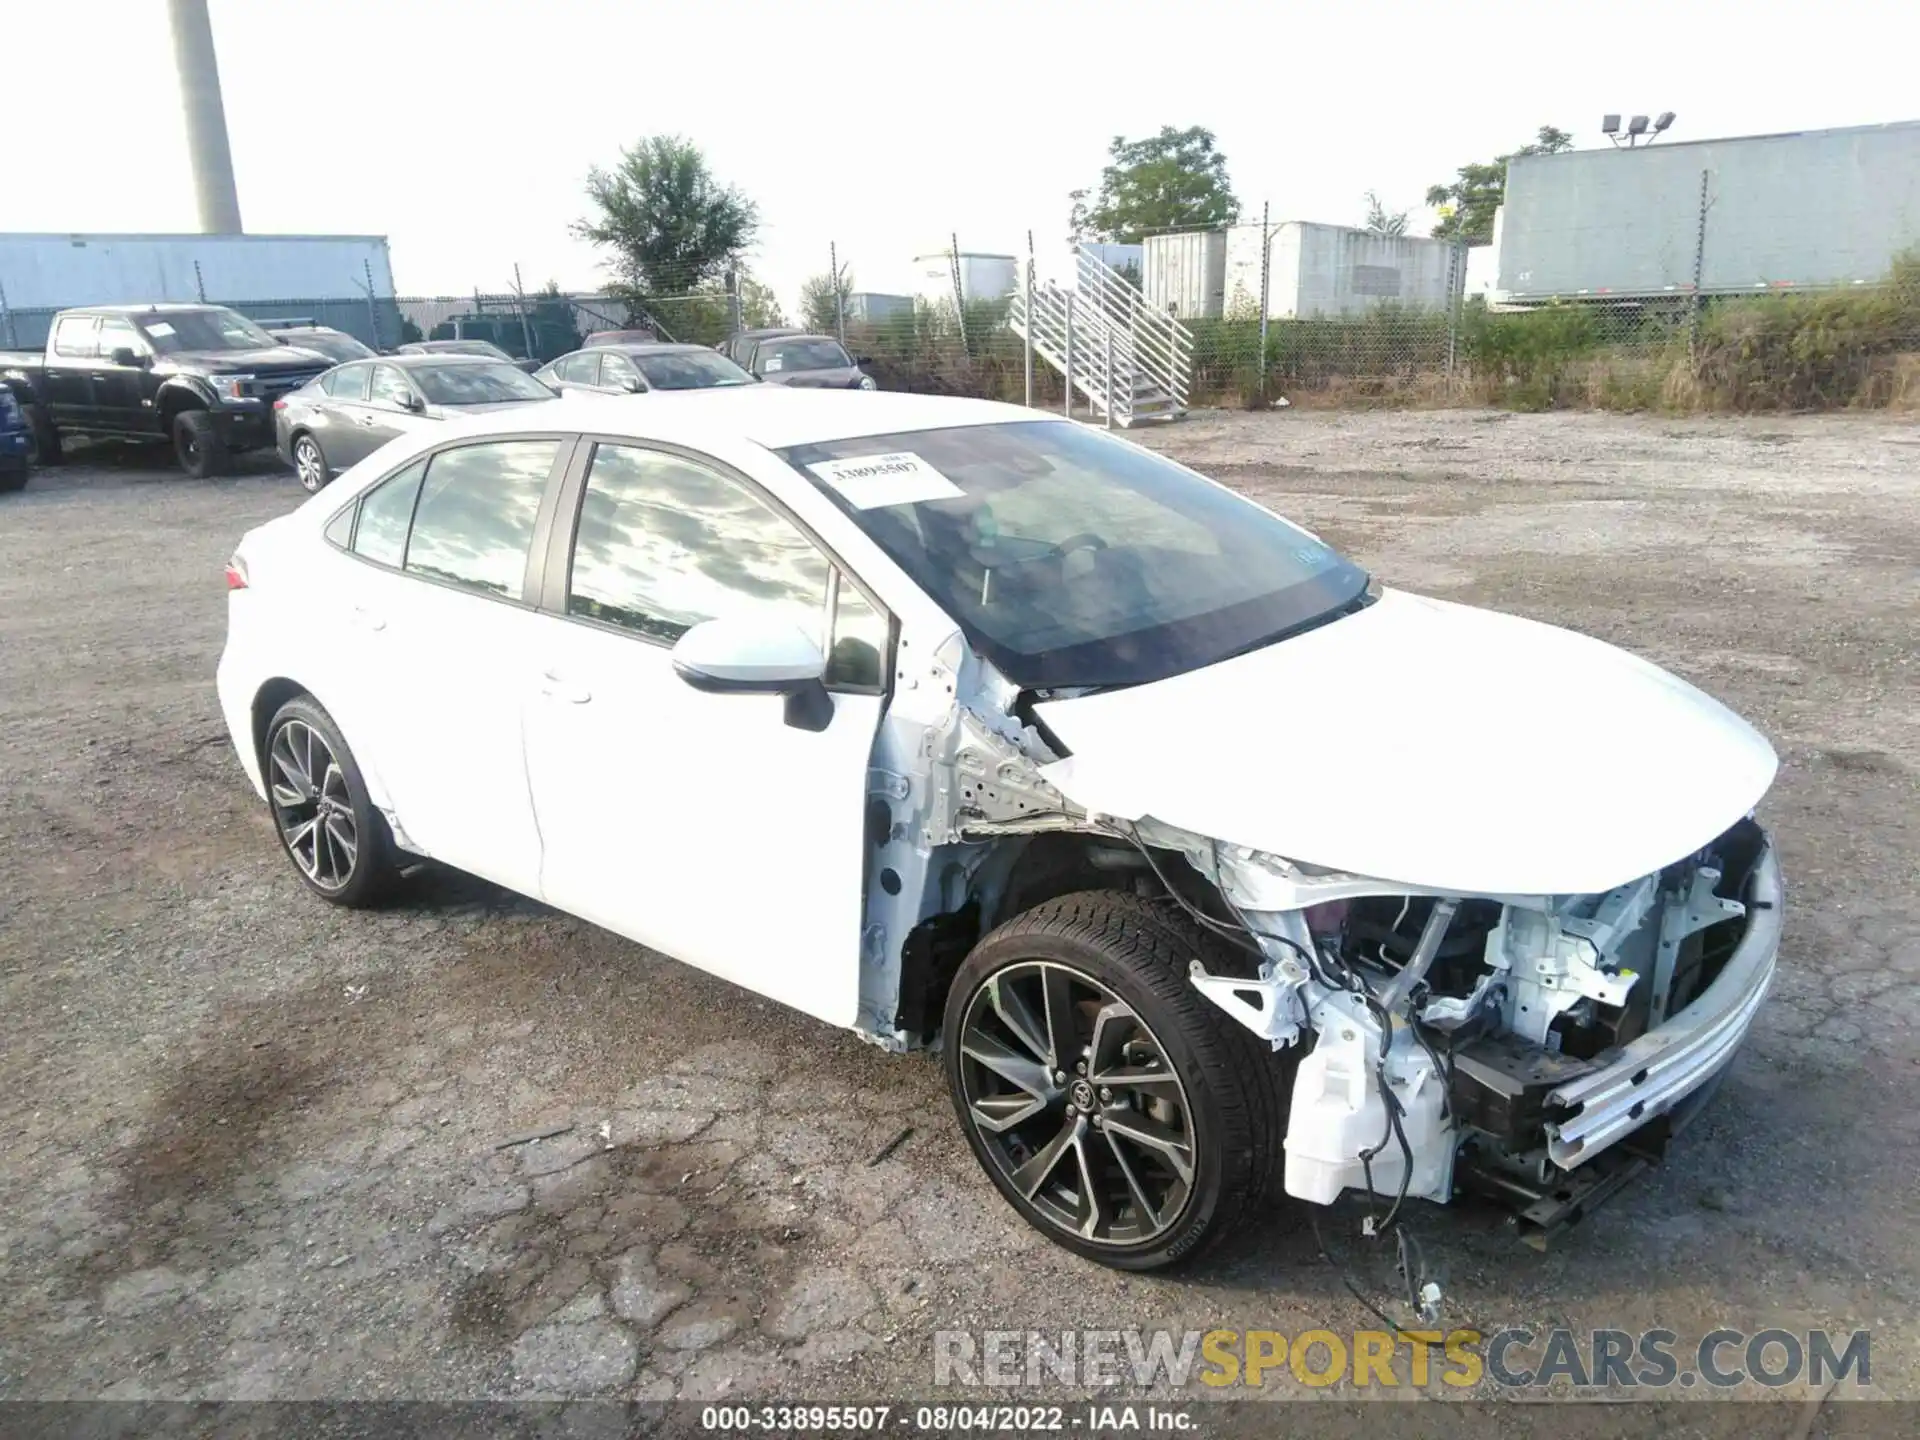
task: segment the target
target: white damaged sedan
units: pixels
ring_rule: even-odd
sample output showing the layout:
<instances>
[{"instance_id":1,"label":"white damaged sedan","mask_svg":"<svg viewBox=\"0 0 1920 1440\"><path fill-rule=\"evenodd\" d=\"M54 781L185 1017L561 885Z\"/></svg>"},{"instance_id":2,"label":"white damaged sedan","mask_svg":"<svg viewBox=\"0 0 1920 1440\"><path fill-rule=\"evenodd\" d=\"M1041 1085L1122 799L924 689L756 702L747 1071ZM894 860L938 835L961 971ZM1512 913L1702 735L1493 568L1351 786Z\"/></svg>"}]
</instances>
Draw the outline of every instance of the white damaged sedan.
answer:
<instances>
[{"instance_id":1,"label":"white damaged sedan","mask_svg":"<svg viewBox=\"0 0 1920 1440\"><path fill-rule=\"evenodd\" d=\"M1152 451L1071 422L981 401L755 389L494 413L394 441L293 513L246 534L228 568L231 613L218 690L235 745L301 880L324 900L367 905L424 856L488 878L896 1051L938 1047L962 1128L990 1180L1025 1219L1062 1245L1117 1267L1161 1267L1251 1223L1273 1187L1320 1206L1357 1191L1390 1230L1415 1198L1440 1203L1471 1189L1501 1198L1538 1231L1575 1219L1652 1159L1713 1090L1768 992L1781 931L1782 888L1770 840L1753 818L1777 761L1755 729L1691 685L1603 643L1545 625L1390 590L1308 532Z\"/></svg>"}]
</instances>

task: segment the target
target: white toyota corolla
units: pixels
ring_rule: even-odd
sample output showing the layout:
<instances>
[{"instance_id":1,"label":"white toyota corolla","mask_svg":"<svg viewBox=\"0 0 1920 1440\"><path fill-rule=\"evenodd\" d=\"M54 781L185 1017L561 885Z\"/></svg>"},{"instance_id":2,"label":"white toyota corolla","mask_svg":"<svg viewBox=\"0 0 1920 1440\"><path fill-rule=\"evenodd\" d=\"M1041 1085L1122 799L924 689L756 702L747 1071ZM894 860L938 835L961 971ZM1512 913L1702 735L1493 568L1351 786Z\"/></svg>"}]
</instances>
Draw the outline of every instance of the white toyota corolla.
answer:
<instances>
[{"instance_id":1,"label":"white toyota corolla","mask_svg":"<svg viewBox=\"0 0 1920 1440\"><path fill-rule=\"evenodd\" d=\"M394 441L291 514L247 533L233 559L219 696L240 757L304 883L327 901L366 905L421 856L486 877L899 1052L938 1044L960 1122L987 1175L1025 1219L1065 1246L1119 1267L1158 1267L1253 1219L1271 1178L1319 1205L1356 1190L1389 1230L1407 1201L1488 1191L1542 1229L1576 1218L1648 1161L1714 1088L1768 991L1781 927L1781 883L1769 838L1751 816L1777 768L1768 742L1720 703L1652 665L1574 632L1387 589L1310 533L1156 453L1080 424L981 401L757 388L500 412Z\"/></svg>"}]
</instances>

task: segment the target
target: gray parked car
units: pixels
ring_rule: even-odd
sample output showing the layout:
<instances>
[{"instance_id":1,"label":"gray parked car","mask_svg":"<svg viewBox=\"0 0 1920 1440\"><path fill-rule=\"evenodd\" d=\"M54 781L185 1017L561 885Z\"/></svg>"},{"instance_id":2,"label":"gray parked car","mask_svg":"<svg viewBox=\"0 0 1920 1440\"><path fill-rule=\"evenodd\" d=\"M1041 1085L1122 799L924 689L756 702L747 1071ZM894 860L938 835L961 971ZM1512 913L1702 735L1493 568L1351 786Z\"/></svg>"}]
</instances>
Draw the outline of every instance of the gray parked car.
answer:
<instances>
[{"instance_id":1,"label":"gray parked car","mask_svg":"<svg viewBox=\"0 0 1920 1440\"><path fill-rule=\"evenodd\" d=\"M437 353L400 355L342 365L325 373L275 403L275 442L282 460L293 468L304 489L317 492L337 474L401 434L456 416L554 400L556 392L507 362L466 355Z\"/></svg>"},{"instance_id":2,"label":"gray parked car","mask_svg":"<svg viewBox=\"0 0 1920 1440\"><path fill-rule=\"evenodd\" d=\"M756 378L724 355L699 345L651 343L585 348L561 357L536 372L535 378L557 390L616 394L666 390L707 389L754 384Z\"/></svg>"}]
</instances>

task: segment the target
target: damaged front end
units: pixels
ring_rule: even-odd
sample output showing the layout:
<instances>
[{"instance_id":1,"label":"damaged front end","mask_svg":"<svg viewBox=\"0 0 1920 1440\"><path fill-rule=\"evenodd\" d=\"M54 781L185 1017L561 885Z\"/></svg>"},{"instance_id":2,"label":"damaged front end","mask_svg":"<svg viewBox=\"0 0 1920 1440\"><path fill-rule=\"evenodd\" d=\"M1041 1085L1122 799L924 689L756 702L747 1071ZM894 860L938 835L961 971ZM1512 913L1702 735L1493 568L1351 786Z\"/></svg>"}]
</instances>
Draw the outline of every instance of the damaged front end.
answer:
<instances>
[{"instance_id":1,"label":"damaged front end","mask_svg":"<svg viewBox=\"0 0 1920 1440\"><path fill-rule=\"evenodd\" d=\"M1497 1195L1514 1205L1525 1228L1536 1235L1576 1219L1650 1160L1707 1095L1746 1034L1771 982L1781 929L1781 880L1769 837L1749 816L1685 859L1600 895L1447 895L1304 866L1141 821L1141 841L1179 851L1215 884L1264 953L1257 977L1210 974L1196 962L1192 981L1208 998L1276 1048L1301 1046L1285 1143L1288 1193L1324 1205L1348 1190L1444 1202L1463 1187Z\"/></svg>"}]
</instances>

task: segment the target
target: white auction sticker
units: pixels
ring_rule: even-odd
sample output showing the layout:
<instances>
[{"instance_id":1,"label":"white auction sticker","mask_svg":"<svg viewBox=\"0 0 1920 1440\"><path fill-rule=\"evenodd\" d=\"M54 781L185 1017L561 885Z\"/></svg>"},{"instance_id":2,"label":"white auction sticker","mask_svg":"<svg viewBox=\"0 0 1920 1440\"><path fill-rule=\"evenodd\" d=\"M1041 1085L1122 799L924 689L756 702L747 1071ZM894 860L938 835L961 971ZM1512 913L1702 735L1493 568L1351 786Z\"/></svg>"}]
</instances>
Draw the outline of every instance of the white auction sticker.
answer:
<instances>
[{"instance_id":1,"label":"white auction sticker","mask_svg":"<svg viewBox=\"0 0 1920 1440\"><path fill-rule=\"evenodd\" d=\"M808 465L808 469L844 497L855 508L860 510L928 501L961 498L965 492L919 456L909 451L828 461Z\"/></svg>"}]
</instances>

